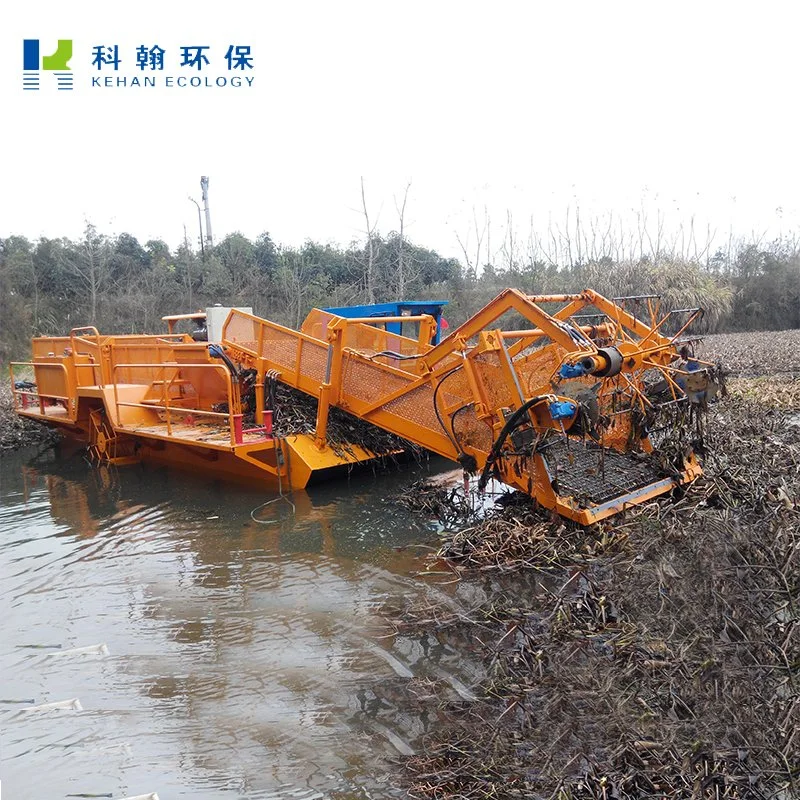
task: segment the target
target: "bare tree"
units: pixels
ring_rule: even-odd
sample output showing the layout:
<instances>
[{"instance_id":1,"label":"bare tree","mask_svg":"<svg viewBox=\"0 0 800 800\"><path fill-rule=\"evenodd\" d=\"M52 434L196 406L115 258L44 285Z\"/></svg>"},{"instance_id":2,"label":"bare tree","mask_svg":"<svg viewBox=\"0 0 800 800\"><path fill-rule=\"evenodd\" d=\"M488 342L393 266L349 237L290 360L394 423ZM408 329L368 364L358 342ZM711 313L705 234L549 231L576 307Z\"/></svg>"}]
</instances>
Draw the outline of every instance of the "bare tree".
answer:
<instances>
[{"instance_id":1,"label":"bare tree","mask_svg":"<svg viewBox=\"0 0 800 800\"><path fill-rule=\"evenodd\" d=\"M94 225L87 222L83 240L79 242L75 250L66 253L63 257L66 269L80 279L89 293L90 305L90 321L92 325L96 325L98 300L102 290L110 277L110 271L109 267L111 247L106 237L98 233Z\"/></svg>"},{"instance_id":2,"label":"bare tree","mask_svg":"<svg viewBox=\"0 0 800 800\"><path fill-rule=\"evenodd\" d=\"M504 268L509 271L517 271L520 262L518 238L511 211L507 209L506 214L506 228L503 243L501 247Z\"/></svg>"},{"instance_id":3,"label":"bare tree","mask_svg":"<svg viewBox=\"0 0 800 800\"><path fill-rule=\"evenodd\" d=\"M183 254L186 290L188 295L188 310L191 314L193 310L193 287L191 263L192 257L189 246L186 227L184 224L184 249Z\"/></svg>"},{"instance_id":4,"label":"bare tree","mask_svg":"<svg viewBox=\"0 0 800 800\"><path fill-rule=\"evenodd\" d=\"M403 196L402 203L399 205L395 196L395 206L398 214L399 220L398 262L397 267L397 285L398 299L402 300L405 299L407 273L405 259L405 214L411 182L409 181L405 188ZM362 181L362 198L363 196L363 179Z\"/></svg>"},{"instance_id":5,"label":"bare tree","mask_svg":"<svg viewBox=\"0 0 800 800\"><path fill-rule=\"evenodd\" d=\"M473 272L476 277L482 268L481 257L484 239L488 237L490 226L490 220L487 209L484 205L483 216L483 223L479 224L476 210L473 206L473 220L472 225L468 228L464 237L456 233L456 238L462 251L467 268ZM471 250L471 233L474 228L475 235L475 253L473 257ZM487 260L492 255L487 252Z\"/></svg>"},{"instance_id":6,"label":"bare tree","mask_svg":"<svg viewBox=\"0 0 800 800\"><path fill-rule=\"evenodd\" d=\"M375 239L375 235L377 220L373 223L371 223L366 201L364 179L362 175L361 180L361 190L362 208L365 222L366 244L365 281L366 297L367 303L371 304L375 302L375 264L378 254Z\"/></svg>"},{"instance_id":7,"label":"bare tree","mask_svg":"<svg viewBox=\"0 0 800 800\"><path fill-rule=\"evenodd\" d=\"M310 308L325 306L331 297L331 287L329 277L318 270L317 265L303 252L287 250L280 253L280 265L275 278L275 286L282 305L277 313L280 321L294 328L299 328Z\"/></svg>"}]
</instances>

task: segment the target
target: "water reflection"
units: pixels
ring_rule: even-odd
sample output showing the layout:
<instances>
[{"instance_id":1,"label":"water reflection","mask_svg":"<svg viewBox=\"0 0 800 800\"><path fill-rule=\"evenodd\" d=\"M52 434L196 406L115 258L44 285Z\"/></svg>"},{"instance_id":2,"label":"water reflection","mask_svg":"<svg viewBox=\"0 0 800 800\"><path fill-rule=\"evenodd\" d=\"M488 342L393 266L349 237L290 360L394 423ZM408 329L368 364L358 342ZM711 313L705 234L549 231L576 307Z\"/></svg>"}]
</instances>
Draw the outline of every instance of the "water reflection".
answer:
<instances>
[{"instance_id":1,"label":"water reflection","mask_svg":"<svg viewBox=\"0 0 800 800\"><path fill-rule=\"evenodd\" d=\"M366 476L293 494L296 511L281 501L253 513L265 498L256 491L152 469L94 469L77 457L3 460L0 518L0 608L4 621L0 660L4 681L0 706L3 784L10 798L53 798L75 793L141 794L158 790L161 797L247 797L397 796L391 758L410 750L437 717L436 706L424 688L428 679L450 685L454 697L468 698L479 669L442 636L392 636L378 610L409 595L442 599L457 606L474 602L467 589L414 577L421 565L411 544L431 537L430 527L388 501L402 483L419 477L411 471L382 477ZM20 713L26 704L41 704L78 697L82 708ZM61 650L106 643L109 655L98 649L54 657Z\"/></svg>"}]
</instances>

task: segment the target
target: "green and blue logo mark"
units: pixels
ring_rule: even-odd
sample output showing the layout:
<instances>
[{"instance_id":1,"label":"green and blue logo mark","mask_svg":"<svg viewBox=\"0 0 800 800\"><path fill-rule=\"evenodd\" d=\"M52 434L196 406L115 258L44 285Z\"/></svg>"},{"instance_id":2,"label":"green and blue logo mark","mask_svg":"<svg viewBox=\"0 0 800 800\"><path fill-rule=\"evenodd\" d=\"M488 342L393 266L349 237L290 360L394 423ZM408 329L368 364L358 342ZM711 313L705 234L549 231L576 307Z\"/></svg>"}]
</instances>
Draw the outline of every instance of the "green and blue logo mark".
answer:
<instances>
[{"instance_id":1,"label":"green and blue logo mark","mask_svg":"<svg viewBox=\"0 0 800 800\"><path fill-rule=\"evenodd\" d=\"M68 65L73 53L73 45L72 40L58 40L57 48L52 55L40 57L40 41L36 39L25 39L23 43L23 90L40 90L40 71L48 72L55 76L57 89L69 91L73 89L73 75Z\"/></svg>"}]
</instances>

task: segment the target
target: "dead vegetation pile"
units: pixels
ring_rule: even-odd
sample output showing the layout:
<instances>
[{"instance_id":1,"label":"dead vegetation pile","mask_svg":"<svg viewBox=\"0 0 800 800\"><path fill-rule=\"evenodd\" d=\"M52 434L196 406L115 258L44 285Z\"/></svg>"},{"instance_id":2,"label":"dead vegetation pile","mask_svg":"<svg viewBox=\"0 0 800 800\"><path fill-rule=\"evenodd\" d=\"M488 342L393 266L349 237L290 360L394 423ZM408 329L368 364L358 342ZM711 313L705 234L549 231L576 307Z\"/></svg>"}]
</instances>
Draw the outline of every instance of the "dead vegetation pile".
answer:
<instances>
[{"instance_id":1,"label":"dead vegetation pile","mask_svg":"<svg viewBox=\"0 0 800 800\"><path fill-rule=\"evenodd\" d=\"M44 425L18 416L15 411L13 396L10 389L7 385L1 385L0 390L0 452L17 450L24 447L35 446L48 446L56 443L60 438L58 432Z\"/></svg>"},{"instance_id":2,"label":"dead vegetation pile","mask_svg":"<svg viewBox=\"0 0 800 800\"><path fill-rule=\"evenodd\" d=\"M419 459L423 456L421 448L397 436L364 421L338 408L332 407L329 412L327 431L327 443L339 457L356 457L352 446L360 447L371 456L388 456L402 452L410 453ZM273 420L273 429L276 435L285 436L300 434L314 434L316 426L317 399L282 383L276 383L272 403L274 409Z\"/></svg>"},{"instance_id":3,"label":"dead vegetation pile","mask_svg":"<svg viewBox=\"0 0 800 800\"><path fill-rule=\"evenodd\" d=\"M626 516L586 529L549 519L519 497L485 521L444 537L437 564L444 558L456 572L475 580L514 570L539 573L536 591L495 593L490 602L466 615L444 608L406 608L399 629L454 628L481 648L487 671L475 703L441 704L447 721L421 743L419 754L407 759L410 795L421 798L561 797L602 799L655 797L767 798L800 796L800 747L798 689L800 658L797 608L800 585L800 426L793 420L800 408L800 382L789 376L782 379L731 380L730 397L713 409L707 429L706 473L683 497L661 500L628 512Z\"/></svg>"},{"instance_id":4,"label":"dead vegetation pile","mask_svg":"<svg viewBox=\"0 0 800 800\"><path fill-rule=\"evenodd\" d=\"M800 330L788 330L786 331L761 331L710 335L705 337L698 350L698 355L710 361L721 360L729 374L733 376L761 376L800 375Z\"/></svg>"},{"instance_id":5,"label":"dead vegetation pile","mask_svg":"<svg viewBox=\"0 0 800 800\"><path fill-rule=\"evenodd\" d=\"M465 523L479 519L483 516L472 501L474 497L465 493L461 486L436 482L423 478L407 486L396 498L397 503L408 510L437 520L447 529L460 530Z\"/></svg>"}]
</instances>

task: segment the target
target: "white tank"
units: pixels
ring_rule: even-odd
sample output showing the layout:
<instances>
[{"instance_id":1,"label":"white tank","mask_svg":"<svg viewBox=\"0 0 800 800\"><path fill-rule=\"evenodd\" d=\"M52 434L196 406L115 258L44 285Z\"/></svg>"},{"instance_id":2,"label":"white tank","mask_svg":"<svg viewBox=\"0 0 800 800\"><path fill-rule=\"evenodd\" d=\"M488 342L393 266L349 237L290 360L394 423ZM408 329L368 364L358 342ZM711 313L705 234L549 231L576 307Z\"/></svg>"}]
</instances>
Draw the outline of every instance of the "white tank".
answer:
<instances>
[{"instance_id":1,"label":"white tank","mask_svg":"<svg viewBox=\"0 0 800 800\"><path fill-rule=\"evenodd\" d=\"M233 307L214 306L206 308L206 313L207 317L206 321L208 336L208 342L220 343L222 339L223 326L229 314ZM235 307L237 311L252 314L252 307Z\"/></svg>"}]
</instances>

